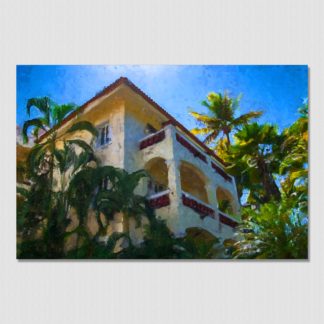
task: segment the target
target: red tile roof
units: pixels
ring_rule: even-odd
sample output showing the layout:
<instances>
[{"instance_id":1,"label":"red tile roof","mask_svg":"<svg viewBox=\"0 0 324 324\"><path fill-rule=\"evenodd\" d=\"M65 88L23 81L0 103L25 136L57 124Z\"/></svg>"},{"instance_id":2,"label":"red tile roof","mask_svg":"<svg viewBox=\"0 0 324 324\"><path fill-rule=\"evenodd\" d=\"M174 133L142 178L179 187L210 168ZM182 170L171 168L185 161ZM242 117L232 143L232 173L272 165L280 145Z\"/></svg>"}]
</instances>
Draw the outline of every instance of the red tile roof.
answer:
<instances>
[{"instance_id":1,"label":"red tile roof","mask_svg":"<svg viewBox=\"0 0 324 324\"><path fill-rule=\"evenodd\" d=\"M47 136L65 124L76 116L84 111L88 107L90 103L101 97L110 93L121 85L126 85L148 102L168 119L168 123L172 124L180 129L194 141L205 150L205 152L217 159L221 163L225 165L225 162L219 157L186 128L159 105L151 98L147 95L127 78L125 77L121 77L105 88L65 118L64 118L60 124L56 125L51 129L40 137L38 141L40 141Z\"/></svg>"}]
</instances>

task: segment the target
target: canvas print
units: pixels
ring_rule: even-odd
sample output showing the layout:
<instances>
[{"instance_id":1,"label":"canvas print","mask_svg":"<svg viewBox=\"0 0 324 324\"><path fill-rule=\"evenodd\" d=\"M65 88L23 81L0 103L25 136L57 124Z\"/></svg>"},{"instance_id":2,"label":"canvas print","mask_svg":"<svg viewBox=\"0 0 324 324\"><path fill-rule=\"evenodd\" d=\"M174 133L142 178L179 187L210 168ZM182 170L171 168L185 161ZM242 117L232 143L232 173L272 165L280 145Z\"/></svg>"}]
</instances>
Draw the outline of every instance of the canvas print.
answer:
<instances>
[{"instance_id":1,"label":"canvas print","mask_svg":"<svg viewBox=\"0 0 324 324\"><path fill-rule=\"evenodd\" d=\"M18 65L17 70L17 120L16 124L17 178L17 259L210 259L214 260L265 259L308 259L308 66L273 65L261 66L179 65L60 66Z\"/></svg>"}]
</instances>

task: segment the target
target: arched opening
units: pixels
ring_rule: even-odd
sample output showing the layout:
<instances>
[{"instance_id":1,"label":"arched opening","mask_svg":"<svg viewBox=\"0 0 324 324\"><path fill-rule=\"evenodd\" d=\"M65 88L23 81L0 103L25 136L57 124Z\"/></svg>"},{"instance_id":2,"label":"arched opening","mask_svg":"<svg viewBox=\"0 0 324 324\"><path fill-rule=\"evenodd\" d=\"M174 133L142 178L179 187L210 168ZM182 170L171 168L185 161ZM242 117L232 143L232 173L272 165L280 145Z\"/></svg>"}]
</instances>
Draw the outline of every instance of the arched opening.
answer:
<instances>
[{"instance_id":1,"label":"arched opening","mask_svg":"<svg viewBox=\"0 0 324 324\"><path fill-rule=\"evenodd\" d=\"M224 188L218 187L216 191L217 200L218 204L218 208L220 211L225 213L231 215L235 214L235 203L233 198L230 192Z\"/></svg>"},{"instance_id":2,"label":"arched opening","mask_svg":"<svg viewBox=\"0 0 324 324\"><path fill-rule=\"evenodd\" d=\"M193 196L206 203L208 203L208 199L207 192L205 186L206 182L205 177L197 168L190 164L186 162L181 162L180 169L180 173L181 185L182 191L183 191Z\"/></svg>"},{"instance_id":3,"label":"arched opening","mask_svg":"<svg viewBox=\"0 0 324 324\"><path fill-rule=\"evenodd\" d=\"M145 168L145 169L149 175L148 186L148 190L147 194L150 196L164 191L168 189L168 169L166 163L166 161L162 158L158 157L151 160L146 163Z\"/></svg>"},{"instance_id":4,"label":"arched opening","mask_svg":"<svg viewBox=\"0 0 324 324\"><path fill-rule=\"evenodd\" d=\"M186 245L188 252L193 254L197 258L203 259L210 258L214 258L218 255L219 251L215 245L220 242L219 239L208 231L204 229L196 227L186 228L186 234L184 238L184 241Z\"/></svg>"}]
</instances>

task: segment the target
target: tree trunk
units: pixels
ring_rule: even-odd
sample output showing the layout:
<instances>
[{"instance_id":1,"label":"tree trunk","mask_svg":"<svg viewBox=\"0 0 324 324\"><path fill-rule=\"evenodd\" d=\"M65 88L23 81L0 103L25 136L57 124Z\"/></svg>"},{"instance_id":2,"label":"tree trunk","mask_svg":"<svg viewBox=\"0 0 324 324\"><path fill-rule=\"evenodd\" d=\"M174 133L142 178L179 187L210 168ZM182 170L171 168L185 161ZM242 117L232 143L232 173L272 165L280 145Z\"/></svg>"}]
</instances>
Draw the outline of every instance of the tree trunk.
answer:
<instances>
[{"instance_id":1,"label":"tree trunk","mask_svg":"<svg viewBox=\"0 0 324 324\"><path fill-rule=\"evenodd\" d=\"M229 133L230 132L225 132L225 135L227 139L227 142L226 145L228 149L231 144Z\"/></svg>"},{"instance_id":2,"label":"tree trunk","mask_svg":"<svg viewBox=\"0 0 324 324\"><path fill-rule=\"evenodd\" d=\"M261 173L261 180L264 187L265 192L265 196L264 197L263 202L268 202L272 199L276 200L274 201L279 201L281 197L281 195L278 186L277 186L273 177L271 173L268 168L268 166L264 160L258 160L257 164L259 169Z\"/></svg>"}]
</instances>

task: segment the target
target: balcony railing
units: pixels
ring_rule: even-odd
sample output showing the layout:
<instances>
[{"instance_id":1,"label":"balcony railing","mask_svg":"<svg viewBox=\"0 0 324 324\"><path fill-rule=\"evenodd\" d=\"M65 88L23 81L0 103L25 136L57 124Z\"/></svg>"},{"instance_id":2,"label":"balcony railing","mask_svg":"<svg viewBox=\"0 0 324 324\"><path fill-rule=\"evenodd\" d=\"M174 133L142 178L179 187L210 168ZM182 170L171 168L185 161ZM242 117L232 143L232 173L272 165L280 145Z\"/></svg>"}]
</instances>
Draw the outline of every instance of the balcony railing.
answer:
<instances>
[{"instance_id":1,"label":"balcony railing","mask_svg":"<svg viewBox=\"0 0 324 324\"><path fill-rule=\"evenodd\" d=\"M197 157L206 163L207 163L207 161L206 156L197 149L191 144L187 141L180 135L177 132L176 137L177 141L186 148L196 157Z\"/></svg>"},{"instance_id":2,"label":"balcony railing","mask_svg":"<svg viewBox=\"0 0 324 324\"><path fill-rule=\"evenodd\" d=\"M220 222L233 228L235 228L239 223L232 218L228 215L220 211L218 211L220 220Z\"/></svg>"},{"instance_id":3,"label":"balcony railing","mask_svg":"<svg viewBox=\"0 0 324 324\"><path fill-rule=\"evenodd\" d=\"M211 165L214 170L218 173L227 181L231 182L232 180L232 179L228 174L215 164L216 163L211 162Z\"/></svg>"},{"instance_id":4,"label":"balcony railing","mask_svg":"<svg viewBox=\"0 0 324 324\"><path fill-rule=\"evenodd\" d=\"M165 190L165 191L157 193L148 197L149 203L152 208L156 209L164 207L170 205L169 190Z\"/></svg>"},{"instance_id":5,"label":"balcony railing","mask_svg":"<svg viewBox=\"0 0 324 324\"><path fill-rule=\"evenodd\" d=\"M163 128L162 130L156 133L150 135L141 140L140 145L139 144L140 150L141 150L145 148L155 144L164 140L165 138L165 131Z\"/></svg>"},{"instance_id":6,"label":"balcony railing","mask_svg":"<svg viewBox=\"0 0 324 324\"><path fill-rule=\"evenodd\" d=\"M194 145L192 144L181 135L177 132L176 133L176 140L183 146L191 153L196 157L197 157L201 160L207 164L209 164L209 163L206 157L206 154L204 153ZM166 136L165 129L164 127L163 129L157 132L158 133L151 134L147 136L141 140L139 146L140 150L142 150L148 147L158 143L164 140ZM221 175L226 181L231 182L232 182L232 177L229 175L220 167L214 162L210 159L210 164L214 171Z\"/></svg>"},{"instance_id":7,"label":"balcony railing","mask_svg":"<svg viewBox=\"0 0 324 324\"><path fill-rule=\"evenodd\" d=\"M215 213L213 209L202 202L196 198L195 198L191 196L187 193L183 192L182 195L182 199L183 205L184 205L192 209L199 214L201 218L208 216L214 217Z\"/></svg>"}]
</instances>

